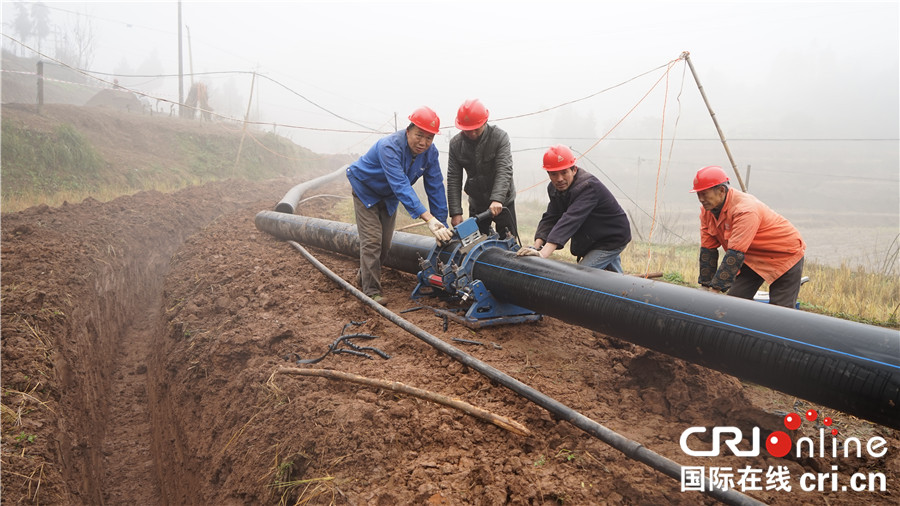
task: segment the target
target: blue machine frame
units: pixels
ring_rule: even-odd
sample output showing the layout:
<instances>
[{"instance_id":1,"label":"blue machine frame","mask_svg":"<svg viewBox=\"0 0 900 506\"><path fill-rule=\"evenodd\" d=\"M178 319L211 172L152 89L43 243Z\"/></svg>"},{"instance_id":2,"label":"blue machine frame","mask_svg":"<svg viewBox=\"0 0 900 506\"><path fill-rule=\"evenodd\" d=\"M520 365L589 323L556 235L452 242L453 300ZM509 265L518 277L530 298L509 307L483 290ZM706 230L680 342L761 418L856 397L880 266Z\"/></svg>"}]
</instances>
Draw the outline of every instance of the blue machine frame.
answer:
<instances>
[{"instance_id":1,"label":"blue machine frame","mask_svg":"<svg viewBox=\"0 0 900 506\"><path fill-rule=\"evenodd\" d=\"M432 308L436 312L471 328L479 328L492 325L532 322L540 320L542 316L526 308L496 300L480 281L473 278L472 269L479 255L488 248L496 247L509 251L519 250L516 238L511 236L502 240L497 233L486 235L480 233L477 222L490 216L488 211L480 215L469 218L455 227L452 239L444 244L436 244L429 253L428 258L419 260L420 270L417 274L418 283L411 296L412 300L428 296L435 296L446 300L465 303L471 300L471 304L463 317L456 311Z\"/></svg>"}]
</instances>

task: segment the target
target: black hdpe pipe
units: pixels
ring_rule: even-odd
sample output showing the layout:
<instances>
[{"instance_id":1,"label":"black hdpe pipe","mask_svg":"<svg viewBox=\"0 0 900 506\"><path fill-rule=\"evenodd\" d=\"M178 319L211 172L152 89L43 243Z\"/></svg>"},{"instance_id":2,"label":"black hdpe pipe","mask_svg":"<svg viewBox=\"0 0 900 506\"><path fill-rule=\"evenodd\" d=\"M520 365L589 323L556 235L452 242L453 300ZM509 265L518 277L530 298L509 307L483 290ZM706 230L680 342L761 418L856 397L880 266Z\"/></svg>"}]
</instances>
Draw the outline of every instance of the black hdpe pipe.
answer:
<instances>
[{"instance_id":1,"label":"black hdpe pipe","mask_svg":"<svg viewBox=\"0 0 900 506\"><path fill-rule=\"evenodd\" d=\"M487 248L474 263L472 277L479 279L495 298L698 364L900 430L900 335L897 331L640 278L545 259L516 257L514 253L497 248ZM265 211L256 214L256 227L281 239L290 239L352 257L358 257L358 236L354 225ZM433 245L433 238L395 231L387 266L414 274L419 271L418 258L426 258Z\"/></svg>"},{"instance_id":2,"label":"black hdpe pipe","mask_svg":"<svg viewBox=\"0 0 900 506\"><path fill-rule=\"evenodd\" d=\"M344 176L349 165L345 165L333 172L324 176L296 185L290 189L276 206L275 210L282 213L293 214L295 211L301 196L308 190Z\"/></svg>"},{"instance_id":3,"label":"black hdpe pipe","mask_svg":"<svg viewBox=\"0 0 900 506\"><path fill-rule=\"evenodd\" d=\"M560 420L566 421L606 443L631 458L645 464L677 480L682 480L682 469L679 464L646 448L642 445L615 432L504 373L450 345L416 326L372 300L321 263L296 241L288 240L289 244L303 255L307 260L328 277L388 320L443 353L478 372L493 381L503 385L519 395L544 408ZM738 505L760 505L764 504L734 489L724 490L713 486L705 475L703 492L727 504ZM259 213L256 219L257 227L261 226ZM432 244L434 239L422 236L415 236L424 238ZM259 229L272 233L264 228Z\"/></svg>"},{"instance_id":4,"label":"black hdpe pipe","mask_svg":"<svg viewBox=\"0 0 900 506\"><path fill-rule=\"evenodd\" d=\"M495 298L673 356L900 430L900 333L893 330L665 283L536 258L519 258L510 252L494 247L483 252L473 266L473 278L481 280Z\"/></svg>"}]
</instances>

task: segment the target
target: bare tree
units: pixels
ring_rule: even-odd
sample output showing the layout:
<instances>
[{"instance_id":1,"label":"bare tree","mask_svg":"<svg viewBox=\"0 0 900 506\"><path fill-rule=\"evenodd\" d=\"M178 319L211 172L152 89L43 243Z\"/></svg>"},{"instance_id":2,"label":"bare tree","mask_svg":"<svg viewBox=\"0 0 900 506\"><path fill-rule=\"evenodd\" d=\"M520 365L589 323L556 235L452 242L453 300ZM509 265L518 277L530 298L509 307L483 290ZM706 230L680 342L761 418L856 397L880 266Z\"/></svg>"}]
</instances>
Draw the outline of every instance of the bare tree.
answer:
<instances>
[{"instance_id":1,"label":"bare tree","mask_svg":"<svg viewBox=\"0 0 900 506\"><path fill-rule=\"evenodd\" d=\"M55 57L64 63L75 68L84 69L89 69L93 61L94 55L94 35L93 24L90 18L76 14L73 23L72 18L67 18L68 24L62 27L56 26Z\"/></svg>"},{"instance_id":2,"label":"bare tree","mask_svg":"<svg viewBox=\"0 0 900 506\"><path fill-rule=\"evenodd\" d=\"M76 67L84 69L89 69L93 62L94 56L94 45L95 39L93 23L91 18L78 15L75 19L75 23L72 28L73 36L74 49L76 57Z\"/></svg>"}]
</instances>

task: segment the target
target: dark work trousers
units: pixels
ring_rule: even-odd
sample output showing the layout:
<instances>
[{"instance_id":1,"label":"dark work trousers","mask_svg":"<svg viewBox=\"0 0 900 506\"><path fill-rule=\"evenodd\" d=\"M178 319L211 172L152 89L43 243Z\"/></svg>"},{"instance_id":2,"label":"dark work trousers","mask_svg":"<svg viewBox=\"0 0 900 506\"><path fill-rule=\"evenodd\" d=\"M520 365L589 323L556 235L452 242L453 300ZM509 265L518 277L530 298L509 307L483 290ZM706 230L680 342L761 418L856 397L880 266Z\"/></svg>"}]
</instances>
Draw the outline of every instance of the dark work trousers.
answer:
<instances>
[{"instance_id":1,"label":"dark work trousers","mask_svg":"<svg viewBox=\"0 0 900 506\"><path fill-rule=\"evenodd\" d=\"M769 303L780 306L791 308L795 308L800 290L804 257L799 260L796 264L771 284L769 288ZM762 277L745 264L740 267L740 271L727 294L746 299L752 299L764 281Z\"/></svg>"},{"instance_id":2,"label":"dark work trousers","mask_svg":"<svg viewBox=\"0 0 900 506\"><path fill-rule=\"evenodd\" d=\"M390 248L396 220L396 213L389 215L385 204L382 200L368 209L354 193L353 198L360 245L360 260L359 281L361 291L369 296L381 293L381 268L386 259Z\"/></svg>"},{"instance_id":3,"label":"dark work trousers","mask_svg":"<svg viewBox=\"0 0 900 506\"><path fill-rule=\"evenodd\" d=\"M518 239L517 224L514 201L504 205L504 209L500 214L493 218L493 222L496 226L495 228L501 239L505 239L505 231L508 230L512 235ZM488 210L490 202L483 206L480 206L470 198L469 201L469 218ZM484 220L478 223L479 229L482 234L488 235L490 232L492 220Z\"/></svg>"}]
</instances>

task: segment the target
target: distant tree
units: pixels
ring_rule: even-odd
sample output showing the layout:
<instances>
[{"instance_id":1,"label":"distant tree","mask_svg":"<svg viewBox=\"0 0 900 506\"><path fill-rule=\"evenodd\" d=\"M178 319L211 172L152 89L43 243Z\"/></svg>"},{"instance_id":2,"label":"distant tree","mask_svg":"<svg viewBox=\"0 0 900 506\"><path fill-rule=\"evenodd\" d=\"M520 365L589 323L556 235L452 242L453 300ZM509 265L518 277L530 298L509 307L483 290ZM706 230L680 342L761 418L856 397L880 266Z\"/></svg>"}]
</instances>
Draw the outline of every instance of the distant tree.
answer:
<instances>
[{"instance_id":1,"label":"distant tree","mask_svg":"<svg viewBox=\"0 0 900 506\"><path fill-rule=\"evenodd\" d=\"M37 48L38 52L42 52L42 41L49 36L51 32L50 19L50 12L48 7L43 3L39 3L32 4L31 11L31 18L33 34L37 42Z\"/></svg>"},{"instance_id":2,"label":"distant tree","mask_svg":"<svg viewBox=\"0 0 900 506\"><path fill-rule=\"evenodd\" d=\"M242 118L245 113L246 107L246 98L242 96L238 88L238 84L234 77L229 77L224 83L217 87L213 86L210 87L209 100L219 114L236 118Z\"/></svg>"},{"instance_id":3,"label":"distant tree","mask_svg":"<svg viewBox=\"0 0 900 506\"><path fill-rule=\"evenodd\" d=\"M135 74L134 70L129 64L126 58L122 57L120 61L115 65L113 69L113 73L120 76L129 75Z\"/></svg>"},{"instance_id":4,"label":"distant tree","mask_svg":"<svg viewBox=\"0 0 900 506\"><path fill-rule=\"evenodd\" d=\"M93 61L94 41L93 25L90 19L77 14L73 23L61 29L57 25L56 30L57 35L55 41L55 57L67 65L81 69L89 69Z\"/></svg>"},{"instance_id":5,"label":"distant tree","mask_svg":"<svg viewBox=\"0 0 900 506\"><path fill-rule=\"evenodd\" d=\"M164 73L164 68L159 55L158 51L155 47L149 55L137 68L136 73L139 75L148 75L146 76L160 75ZM162 87L165 84L162 78L149 80L146 78L141 78L139 82L143 83L141 86L145 91L156 90Z\"/></svg>"},{"instance_id":6,"label":"distant tree","mask_svg":"<svg viewBox=\"0 0 900 506\"><path fill-rule=\"evenodd\" d=\"M33 25L27 5L23 2L16 2L16 9L17 11L15 20L13 22L13 28L18 37L20 42L26 43L28 38L32 35ZM20 49L20 56L22 56L21 47Z\"/></svg>"}]
</instances>

